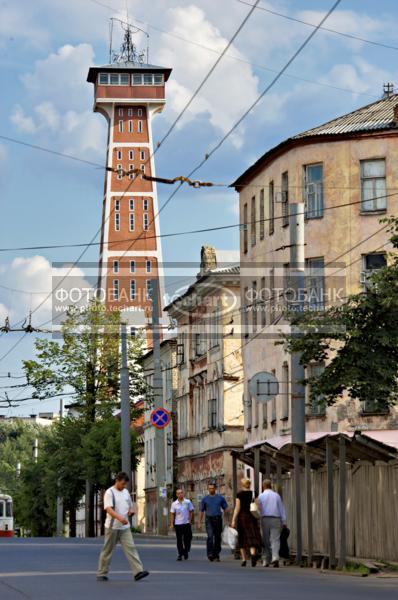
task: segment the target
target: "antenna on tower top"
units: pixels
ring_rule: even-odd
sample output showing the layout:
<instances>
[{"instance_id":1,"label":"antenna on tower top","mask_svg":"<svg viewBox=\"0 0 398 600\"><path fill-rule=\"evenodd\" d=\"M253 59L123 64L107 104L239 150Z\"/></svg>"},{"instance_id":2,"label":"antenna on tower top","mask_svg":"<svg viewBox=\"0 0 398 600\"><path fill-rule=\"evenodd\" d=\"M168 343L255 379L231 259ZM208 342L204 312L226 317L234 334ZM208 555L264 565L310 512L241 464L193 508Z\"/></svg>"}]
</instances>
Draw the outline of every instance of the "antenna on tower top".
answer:
<instances>
[{"instance_id":1,"label":"antenna on tower top","mask_svg":"<svg viewBox=\"0 0 398 600\"><path fill-rule=\"evenodd\" d=\"M114 17L110 18L110 40L109 57L110 63L137 63L141 64L149 62L149 34L144 30L130 23ZM113 30L115 21L119 23L123 31L123 40L119 50L115 51L113 48ZM133 40L133 34L141 33L145 35L147 40L147 49L139 52L136 45ZM126 1L126 13L127 11L127 3Z\"/></svg>"}]
</instances>

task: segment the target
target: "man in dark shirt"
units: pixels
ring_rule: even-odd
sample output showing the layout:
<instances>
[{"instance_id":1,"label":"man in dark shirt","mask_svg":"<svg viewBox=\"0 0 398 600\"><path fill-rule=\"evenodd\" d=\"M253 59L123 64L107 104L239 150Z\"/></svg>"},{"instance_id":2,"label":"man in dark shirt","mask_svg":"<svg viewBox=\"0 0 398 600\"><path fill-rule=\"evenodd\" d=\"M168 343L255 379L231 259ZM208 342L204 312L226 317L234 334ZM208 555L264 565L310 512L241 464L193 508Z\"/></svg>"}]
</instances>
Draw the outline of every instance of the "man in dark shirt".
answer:
<instances>
[{"instance_id":1,"label":"man in dark shirt","mask_svg":"<svg viewBox=\"0 0 398 600\"><path fill-rule=\"evenodd\" d=\"M203 498L201 502L198 523L198 528L201 529L203 517L205 514L205 518L207 537L207 556L209 560L218 562L220 561L221 545L221 541L223 522L222 514L225 513L228 507L226 500L222 495L216 493L216 484L208 484L208 495Z\"/></svg>"}]
</instances>

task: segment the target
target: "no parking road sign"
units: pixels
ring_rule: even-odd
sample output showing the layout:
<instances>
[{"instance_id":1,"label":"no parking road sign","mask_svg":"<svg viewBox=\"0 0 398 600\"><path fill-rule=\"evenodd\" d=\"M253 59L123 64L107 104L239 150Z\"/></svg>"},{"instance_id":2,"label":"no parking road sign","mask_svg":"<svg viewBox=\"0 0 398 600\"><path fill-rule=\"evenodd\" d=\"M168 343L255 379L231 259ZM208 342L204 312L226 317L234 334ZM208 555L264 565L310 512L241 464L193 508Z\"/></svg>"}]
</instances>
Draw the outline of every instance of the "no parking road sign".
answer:
<instances>
[{"instance_id":1,"label":"no parking road sign","mask_svg":"<svg viewBox=\"0 0 398 600\"><path fill-rule=\"evenodd\" d=\"M152 425L158 429L162 429L168 426L171 420L171 415L169 411L162 407L158 407L153 410L150 416L150 421Z\"/></svg>"}]
</instances>

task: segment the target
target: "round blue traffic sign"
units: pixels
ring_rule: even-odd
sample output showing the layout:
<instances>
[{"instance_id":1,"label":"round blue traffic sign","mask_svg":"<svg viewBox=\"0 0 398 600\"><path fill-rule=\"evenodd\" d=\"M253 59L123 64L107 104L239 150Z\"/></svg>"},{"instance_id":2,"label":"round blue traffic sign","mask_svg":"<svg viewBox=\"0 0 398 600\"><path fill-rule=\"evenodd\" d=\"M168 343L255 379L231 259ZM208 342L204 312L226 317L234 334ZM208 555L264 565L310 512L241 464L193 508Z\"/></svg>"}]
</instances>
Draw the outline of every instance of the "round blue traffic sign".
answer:
<instances>
[{"instance_id":1,"label":"round blue traffic sign","mask_svg":"<svg viewBox=\"0 0 398 600\"><path fill-rule=\"evenodd\" d=\"M162 429L168 426L171 420L171 415L169 411L162 407L158 407L151 412L150 419L151 424L158 429Z\"/></svg>"}]
</instances>

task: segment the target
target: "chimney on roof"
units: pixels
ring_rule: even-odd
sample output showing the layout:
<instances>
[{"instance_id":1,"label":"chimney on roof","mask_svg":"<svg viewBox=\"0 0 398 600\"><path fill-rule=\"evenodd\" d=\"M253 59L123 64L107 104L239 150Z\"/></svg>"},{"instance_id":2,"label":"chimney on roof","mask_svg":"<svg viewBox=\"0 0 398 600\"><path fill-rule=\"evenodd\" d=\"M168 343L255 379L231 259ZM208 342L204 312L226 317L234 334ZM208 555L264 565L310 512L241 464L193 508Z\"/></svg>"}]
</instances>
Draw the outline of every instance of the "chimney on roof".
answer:
<instances>
[{"instance_id":1,"label":"chimney on roof","mask_svg":"<svg viewBox=\"0 0 398 600\"><path fill-rule=\"evenodd\" d=\"M394 85L392 82L388 82L383 84L383 98L390 98L394 93Z\"/></svg>"},{"instance_id":2,"label":"chimney on roof","mask_svg":"<svg viewBox=\"0 0 398 600\"><path fill-rule=\"evenodd\" d=\"M203 275L207 272L217 267L216 251L213 246L202 246L201 251L201 256L200 271L199 276Z\"/></svg>"}]
</instances>

